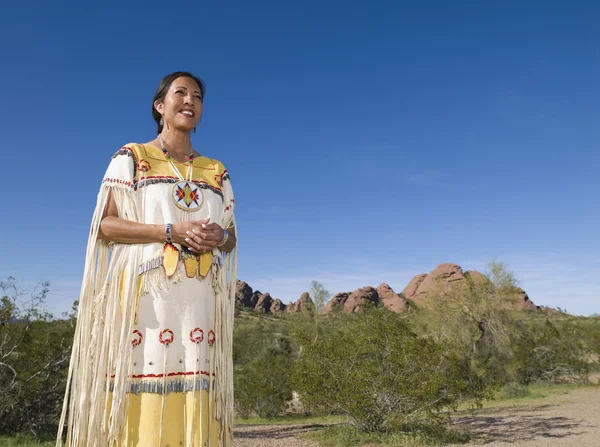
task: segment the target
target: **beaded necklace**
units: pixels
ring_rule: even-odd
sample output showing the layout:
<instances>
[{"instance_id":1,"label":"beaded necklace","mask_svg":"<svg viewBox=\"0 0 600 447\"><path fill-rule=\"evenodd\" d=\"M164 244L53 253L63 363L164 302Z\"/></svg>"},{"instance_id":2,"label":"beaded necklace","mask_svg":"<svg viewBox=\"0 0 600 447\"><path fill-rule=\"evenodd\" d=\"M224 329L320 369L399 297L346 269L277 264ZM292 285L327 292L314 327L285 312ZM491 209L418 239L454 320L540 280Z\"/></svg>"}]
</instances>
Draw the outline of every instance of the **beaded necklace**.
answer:
<instances>
[{"instance_id":1,"label":"beaded necklace","mask_svg":"<svg viewBox=\"0 0 600 447\"><path fill-rule=\"evenodd\" d=\"M173 159L166 149L161 136L158 136L162 151L167 161L180 181L173 186L172 193L172 199L177 207L186 211L195 211L201 208L203 201L203 195L202 191L192 180L194 154L193 149L190 144L190 153L188 159L187 166L186 178L184 178L174 164Z\"/></svg>"}]
</instances>

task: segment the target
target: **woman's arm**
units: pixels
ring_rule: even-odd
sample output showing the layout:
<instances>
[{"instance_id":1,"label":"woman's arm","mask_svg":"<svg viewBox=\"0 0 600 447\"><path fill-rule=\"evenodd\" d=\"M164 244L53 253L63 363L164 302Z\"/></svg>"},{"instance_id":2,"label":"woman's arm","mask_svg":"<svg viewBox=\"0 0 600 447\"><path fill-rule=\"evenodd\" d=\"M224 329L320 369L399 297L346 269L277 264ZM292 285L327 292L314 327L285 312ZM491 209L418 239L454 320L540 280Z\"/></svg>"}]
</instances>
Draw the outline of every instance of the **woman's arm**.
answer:
<instances>
[{"instance_id":1,"label":"woman's arm","mask_svg":"<svg viewBox=\"0 0 600 447\"><path fill-rule=\"evenodd\" d=\"M140 244L145 243L166 242L166 224L142 224L118 217L118 210L112 194L110 192L100 225L99 234L99 239L121 243ZM209 223L209 218L199 221L191 221L172 224L171 234L173 242L188 248L192 251L201 253L216 248L223 236L223 231L220 226L215 223ZM226 242L220 249L226 252L232 251L236 244L235 228L228 229L229 236Z\"/></svg>"},{"instance_id":2,"label":"woman's arm","mask_svg":"<svg viewBox=\"0 0 600 447\"><path fill-rule=\"evenodd\" d=\"M135 222L125 219L119 217L116 203L110 191L109 196L100 225L99 234L99 239L120 243L141 244L145 243L166 242L166 224L147 224ZM190 244L186 240L188 237L187 232L200 229L202 224L208 222L208 219L200 221L184 222L172 224L171 234L173 242L189 248Z\"/></svg>"}]
</instances>

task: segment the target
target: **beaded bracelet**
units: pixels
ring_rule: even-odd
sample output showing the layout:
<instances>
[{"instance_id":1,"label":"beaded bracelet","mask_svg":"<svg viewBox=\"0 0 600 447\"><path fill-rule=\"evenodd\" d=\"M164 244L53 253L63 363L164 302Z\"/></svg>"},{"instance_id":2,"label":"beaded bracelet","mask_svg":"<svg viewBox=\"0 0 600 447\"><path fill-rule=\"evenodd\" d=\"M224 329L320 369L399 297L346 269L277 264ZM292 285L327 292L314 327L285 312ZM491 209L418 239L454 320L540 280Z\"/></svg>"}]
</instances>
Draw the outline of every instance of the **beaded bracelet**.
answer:
<instances>
[{"instance_id":1,"label":"beaded bracelet","mask_svg":"<svg viewBox=\"0 0 600 447\"><path fill-rule=\"evenodd\" d=\"M172 227L171 223L167 223L166 226L166 237L167 243L168 243L172 244L173 240L172 239L172 234L171 229L172 231Z\"/></svg>"},{"instance_id":2,"label":"beaded bracelet","mask_svg":"<svg viewBox=\"0 0 600 447\"><path fill-rule=\"evenodd\" d=\"M218 244L218 245L216 246L221 247L226 244L227 240L228 240L229 234L227 230L225 229L223 229L223 236L221 240Z\"/></svg>"}]
</instances>

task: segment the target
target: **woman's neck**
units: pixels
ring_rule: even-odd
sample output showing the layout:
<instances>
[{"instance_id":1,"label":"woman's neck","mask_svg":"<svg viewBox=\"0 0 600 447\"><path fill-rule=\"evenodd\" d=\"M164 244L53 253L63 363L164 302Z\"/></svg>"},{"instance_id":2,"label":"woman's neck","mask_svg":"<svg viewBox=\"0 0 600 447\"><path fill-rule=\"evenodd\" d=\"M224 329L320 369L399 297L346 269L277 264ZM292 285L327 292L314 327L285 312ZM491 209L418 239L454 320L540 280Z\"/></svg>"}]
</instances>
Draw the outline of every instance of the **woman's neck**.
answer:
<instances>
[{"instance_id":1,"label":"woman's neck","mask_svg":"<svg viewBox=\"0 0 600 447\"><path fill-rule=\"evenodd\" d=\"M170 156L171 156L177 160L182 160L187 159L192 148L191 144L190 135L189 133L180 131L163 129L160 136Z\"/></svg>"}]
</instances>

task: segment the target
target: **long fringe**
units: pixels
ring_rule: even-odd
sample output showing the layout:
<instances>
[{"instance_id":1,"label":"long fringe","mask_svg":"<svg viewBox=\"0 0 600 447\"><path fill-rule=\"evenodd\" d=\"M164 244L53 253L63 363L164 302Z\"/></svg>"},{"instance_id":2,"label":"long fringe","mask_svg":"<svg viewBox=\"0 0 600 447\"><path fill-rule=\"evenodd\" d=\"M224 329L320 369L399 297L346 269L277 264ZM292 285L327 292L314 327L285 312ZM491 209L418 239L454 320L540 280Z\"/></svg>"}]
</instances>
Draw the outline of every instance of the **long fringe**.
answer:
<instances>
[{"instance_id":1,"label":"long fringe","mask_svg":"<svg viewBox=\"0 0 600 447\"><path fill-rule=\"evenodd\" d=\"M100 189L89 235L84 273L80 295L78 317L67 381L67 385L56 443L57 447L110 447L118 445L126 416L126 394L131 363L131 338L137 293L137 268L141 262L143 244L111 244L98 240L101 219L110 193L117 204L119 215L129 220L140 222L140 216L136 194L131 188L113 184L105 184ZM109 406L106 379L114 371L114 392ZM66 444L62 443L67 412ZM122 296L122 307L120 301L111 298Z\"/></svg>"},{"instance_id":2,"label":"long fringe","mask_svg":"<svg viewBox=\"0 0 600 447\"><path fill-rule=\"evenodd\" d=\"M215 324L217 336L215 343L215 358L210 361L211 368L214 364L216 403L214 410L214 418L220 422L219 435L219 447L231 447L233 436L232 430L233 422L233 368L232 353L235 300L235 282L237 274L237 247L231 253L222 253L220 263L222 267L216 276L213 268L213 274L218 281L219 290L215 290L216 294L215 317ZM235 227L235 221L230 223Z\"/></svg>"}]
</instances>

